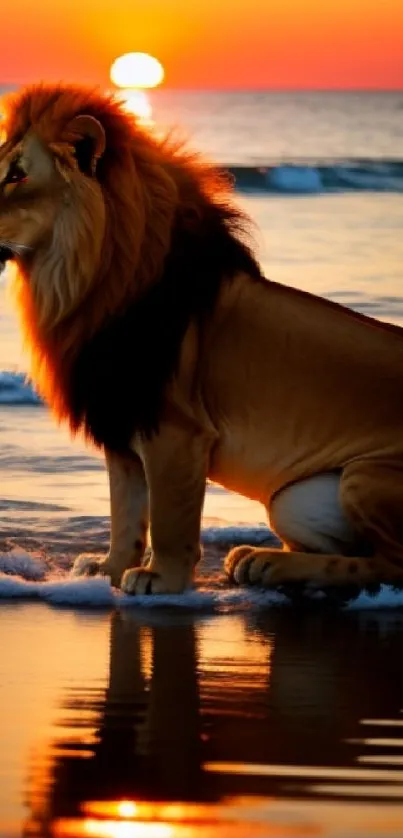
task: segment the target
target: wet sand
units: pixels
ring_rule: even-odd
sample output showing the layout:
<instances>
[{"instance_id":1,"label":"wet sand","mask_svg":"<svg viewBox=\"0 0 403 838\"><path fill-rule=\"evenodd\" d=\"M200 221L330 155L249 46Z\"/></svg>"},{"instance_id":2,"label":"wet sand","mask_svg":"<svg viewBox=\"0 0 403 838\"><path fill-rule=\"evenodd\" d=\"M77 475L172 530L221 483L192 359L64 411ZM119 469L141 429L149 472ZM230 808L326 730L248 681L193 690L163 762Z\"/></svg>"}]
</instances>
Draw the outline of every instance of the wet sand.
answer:
<instances>
[{"instance_id":1,"label":"wet sand","mask_svg":"<svg viewBox=\"0 0 403 838\"><path fill-rule=\"evenodd\" d=\"M171 611L57 609L41 603L4 603L0 604L2 651L0 658L0 836L109 836L115 838L191 838L198 836L349 836L403 835L403 683L401 660L403 617L394 612L297 612L289 608L214 616Z\"/></svg>"}]
</instances>

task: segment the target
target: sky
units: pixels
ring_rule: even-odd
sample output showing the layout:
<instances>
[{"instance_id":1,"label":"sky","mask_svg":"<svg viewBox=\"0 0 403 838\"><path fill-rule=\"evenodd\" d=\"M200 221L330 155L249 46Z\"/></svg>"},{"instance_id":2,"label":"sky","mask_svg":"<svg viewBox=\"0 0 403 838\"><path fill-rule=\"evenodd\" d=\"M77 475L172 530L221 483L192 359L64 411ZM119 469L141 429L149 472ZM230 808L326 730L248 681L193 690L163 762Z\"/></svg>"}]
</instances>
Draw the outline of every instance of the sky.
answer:
<instances>
[{"instance_id":1,"label":"sky","mask_svg":"<svg viewBox=\"0 0 403 838\"><path fill-rule=\"evenodd\" d=\"M128 51L144 51L155 55L163 64L166 74L165 86L174 88L261 89L338 88L403 89L403 1L397 0L7 0L0 15L2 33L0 53L0 84L23 83L40 79L108 83L110 65L117 56Z\"/></svg>"}]
</instances>

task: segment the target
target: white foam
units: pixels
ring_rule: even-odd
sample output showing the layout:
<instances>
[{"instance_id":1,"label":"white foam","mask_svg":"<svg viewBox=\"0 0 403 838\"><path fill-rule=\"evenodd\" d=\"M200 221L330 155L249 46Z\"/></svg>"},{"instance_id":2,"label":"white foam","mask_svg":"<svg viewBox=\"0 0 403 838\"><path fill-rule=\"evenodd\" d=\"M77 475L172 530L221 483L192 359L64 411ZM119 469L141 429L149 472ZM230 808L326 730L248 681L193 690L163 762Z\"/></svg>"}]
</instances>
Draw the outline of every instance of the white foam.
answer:
<instances>
[{"instance_id":1,"label":"white foam","mask_svg":"<svg viewBox=\"0 0 403 838\"><path fill-rule=\"evenodd\" d=\"M42 600L57 605L65 605L99 607L112 606L114 602L114 594L108 579L100 577L92 578L77 578L73 579L69 576L43 582L32 582L18 577L0 574L0 598L8 599L33 598Z\"/></svg>"},{"instance_id":2,"label":"white foam","mask_svg":"<svg viewBox=\"0 0 403 838\"><path fill-rule=\"evenodd\" d=\"M365 610L367 609L374 610L378 609L403 608L403 590L394 590L388 586L384 585L375 597L363 592L356 600L352 601L349 605L349 610Z\"/></svg>"},{"instance_id":3,"label":"white foam","mask_svg":"<svg viewBox=\"0 0 403 838\"><path fill-rule=\"evenodd\" d=\"M218 612L239 611L276 607L289 602L286 597L276 592L251 588L221 587L218 572L216 586L201 583L194 588L180 595L130 596L122 593L112 587L108 578L100 577L74 577L68 572L60 570L56 565L48 564L37 554L22 550L14 550L9 553L0 553L0 599L20 599L35 598L55 605L84 606L95 608L104 607L145 608L150 609L172 607L191 610L213 610ZM360 610L403 609L403 591L395 591L384 585L379 594L374 597L364 593L346 606L350 610Z\"/></svg>"},{"instance_id":4,"label":"white foam","mask_svg":"<svg viewBox=\"0 0 403 838\"><path fill-rule=\"evenodd\" d=\"M24 550L14 548L8 552L0 553L0 573L5 574L10 574L22 577L27 580L39 580L44 579L47 571L47 566L44 560L39 554L34 552L30 553Z\"/></svg>"},{"instance_id":5,"label":"white foam","mask_svg":"<svg viewBox=\"0 0 403 838\"><path fill-rule=\"evenodd\" d=\"M120 607L137 607L150 609L171 607L189 610L213 610L218 612L239 611L248 611L254 608L276 606L286 603L286 598L275 591L264 591L242 588L214 589L200 588L196 588L179 595L149 595L133 596L116 593L116 604Z\"/></svg>"}]
</instances>

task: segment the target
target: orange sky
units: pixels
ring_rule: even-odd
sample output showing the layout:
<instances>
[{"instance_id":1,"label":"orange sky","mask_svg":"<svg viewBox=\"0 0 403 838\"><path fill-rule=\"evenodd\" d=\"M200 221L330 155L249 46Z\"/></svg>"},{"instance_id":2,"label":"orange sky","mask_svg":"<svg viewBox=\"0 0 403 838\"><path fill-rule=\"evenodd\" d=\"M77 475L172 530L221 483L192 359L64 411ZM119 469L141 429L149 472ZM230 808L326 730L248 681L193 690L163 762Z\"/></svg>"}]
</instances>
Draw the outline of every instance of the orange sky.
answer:
<instances>
[{"instance_id":1,"label":"orange sky","mask_svg":"<svg viewBox=\"0 0 403 838\"><path fill-rule=\"evenodd\" d=\"M2 31L0 54L0 83L24 82L41 78L49 80L76 80L105 83L108 77L109 67L115 57L126 51L147 51L157 56L166 68L166 85L170 87L233 88L403 88L403 0L4 0L4 10L0 16Z\"/></svg>"}]
</instances>

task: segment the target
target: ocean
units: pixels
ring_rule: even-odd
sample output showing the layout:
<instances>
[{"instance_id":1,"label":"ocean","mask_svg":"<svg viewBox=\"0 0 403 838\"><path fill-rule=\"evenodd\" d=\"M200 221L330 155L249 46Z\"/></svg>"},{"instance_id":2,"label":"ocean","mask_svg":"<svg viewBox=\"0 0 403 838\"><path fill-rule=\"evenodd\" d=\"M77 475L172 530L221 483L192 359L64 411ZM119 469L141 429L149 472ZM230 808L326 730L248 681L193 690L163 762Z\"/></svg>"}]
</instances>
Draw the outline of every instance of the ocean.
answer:
<instances>
[{"instance_id":1,"label":"ocean","mask_svg":"<svg viewBox=\"0 0 403 838\"><path fill-rule=\"evenodd\" d=\"M196 835L317 835L400 835L403 831L402 679L399 664L403 640L403 595L384 589L377 598L362 596L340 614L295 614L280 596L228 589L220 579L220 557L230 543L258 542L268 536L262 507L211 484L207 488L202 527L206 556L197 590L183 598L135 602L114 592L106 579L72 580L68 573L76 553L107 550L109 532L108 486L102 456L56 425L25 379L27 363L7 289L7 271L0 281L0 619L5 652L0 667L0 776L0 835L18 835L23 822L26 835L192 836ZM189 142L232 171L238 200L255 222L256 248L268 277L321 295L388 322L403 324L403 93L361 93L171 92L162 90L149 95L154 120L163 126L176 125ZM146 808L155 799L183 805L183 818L173 811ZM117 677L122 655L126 655L138 680ZM140 807L142 832L130 807L118 811L116 801L127 799ZM170 681L170 666L180 681L176 689ZM100 829L113 820L115 832ZM118 831L119 818L128 831Z\"/></svg>"}]
</instances>

